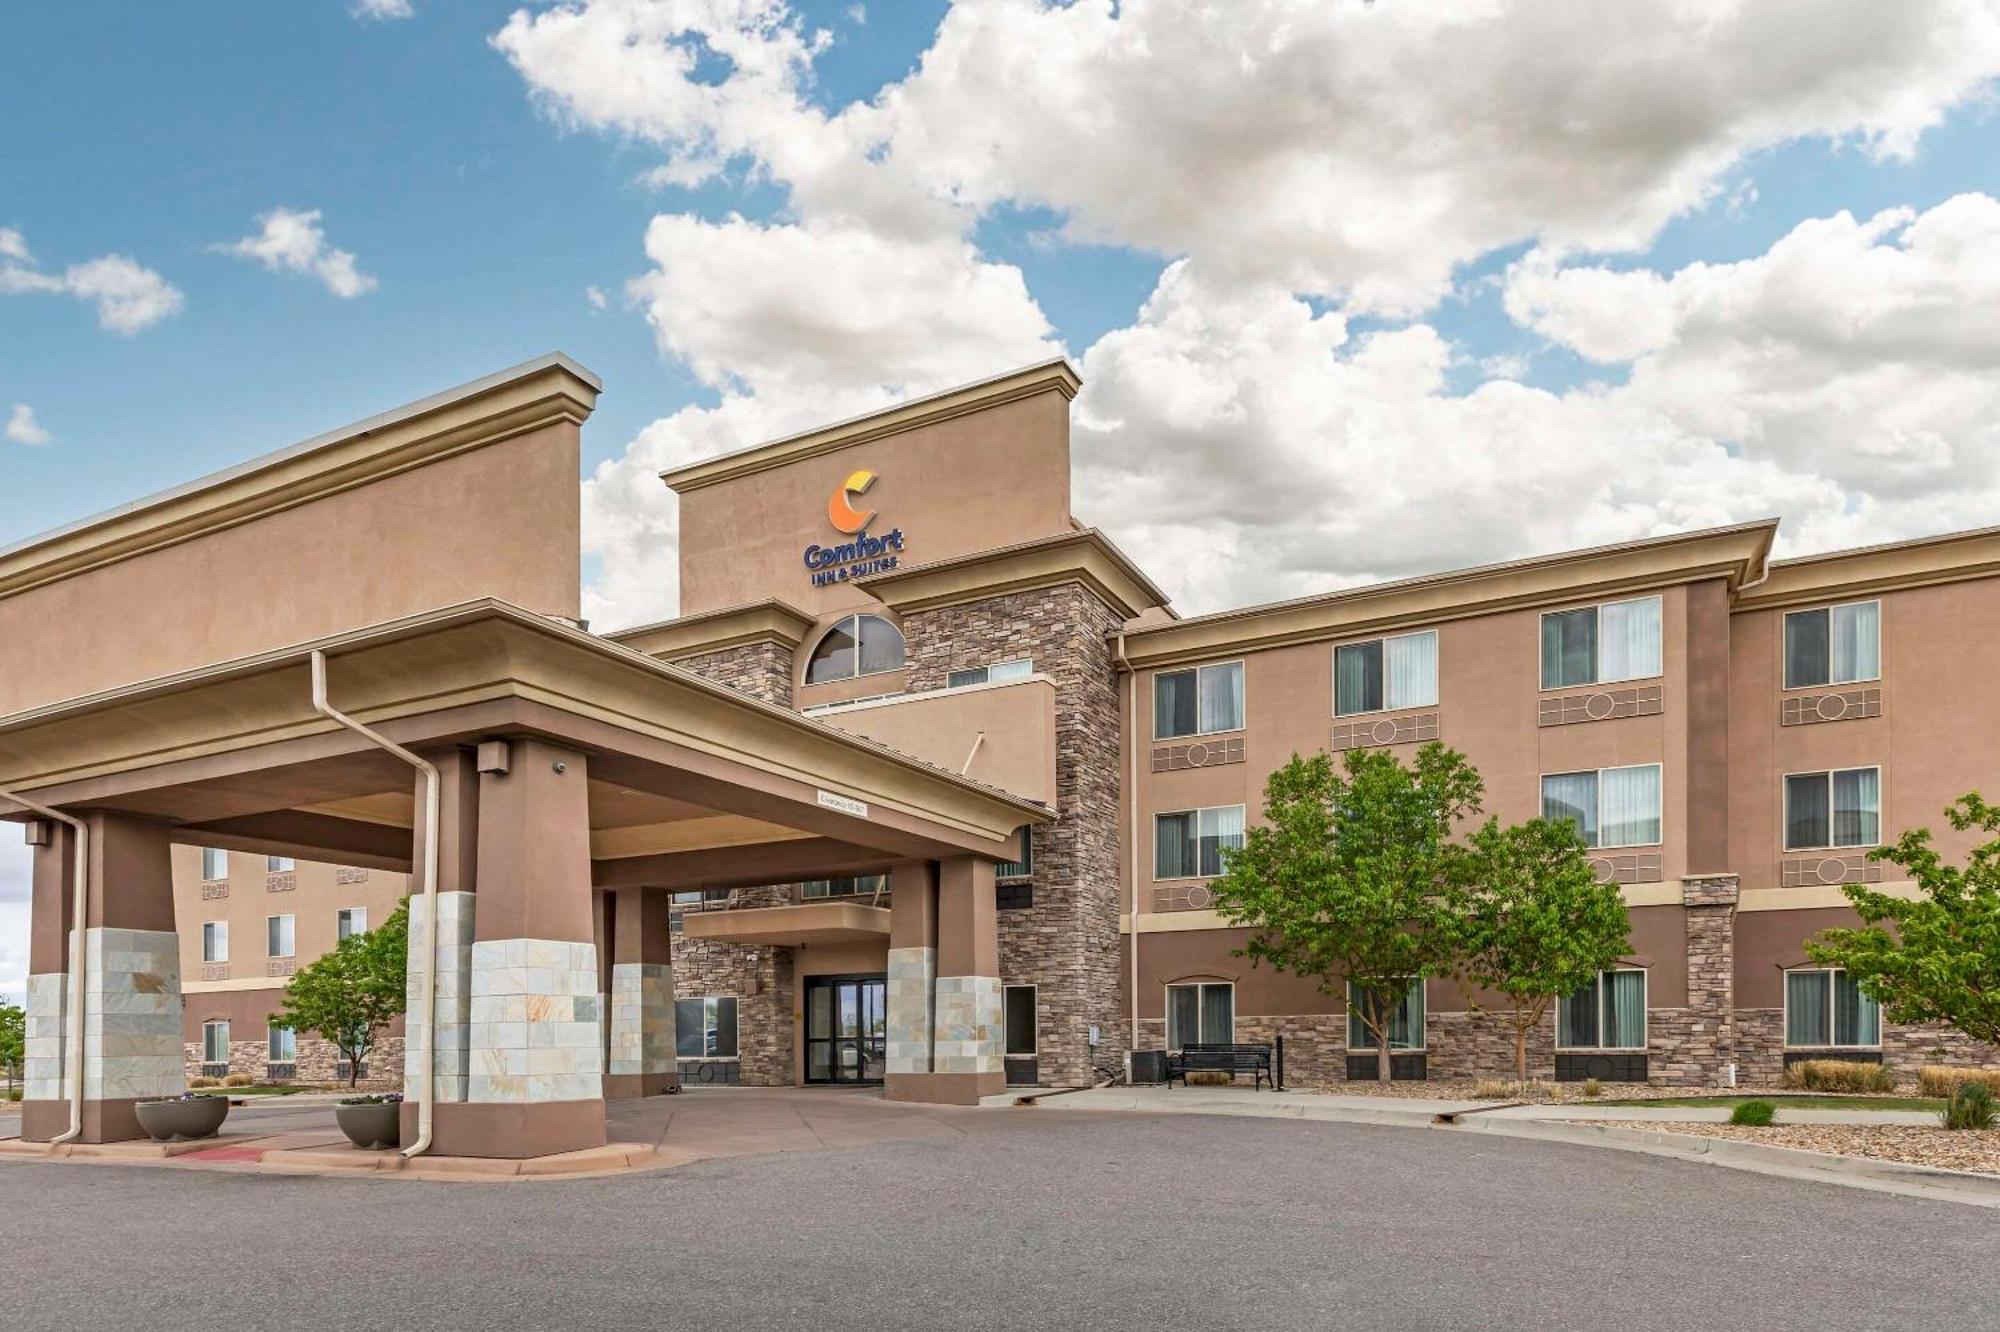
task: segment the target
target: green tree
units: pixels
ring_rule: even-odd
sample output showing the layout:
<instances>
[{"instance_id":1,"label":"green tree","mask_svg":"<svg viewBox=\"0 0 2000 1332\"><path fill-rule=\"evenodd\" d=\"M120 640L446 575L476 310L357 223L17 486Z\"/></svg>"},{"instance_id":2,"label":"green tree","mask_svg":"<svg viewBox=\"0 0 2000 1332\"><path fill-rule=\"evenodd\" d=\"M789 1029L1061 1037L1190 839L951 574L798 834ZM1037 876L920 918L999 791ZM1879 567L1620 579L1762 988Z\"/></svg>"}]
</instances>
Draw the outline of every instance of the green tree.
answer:
<instances>
[{"instance_id":1,"label":"green tree","mask_svg":"<svg viewBox=\"0 0 2000 1332\"><path fill-rule=\"evenodd\" d=\"M8 1094L10 1099L25 1055L26 1023L25 1011L19 1006L0 1003L0 1070L5 1070Z\"/></svg>"},{"instance_id":2,"label":"green tree","mask_svg":"<svg viewBox=\"0 0 2000 1332\"><path fill-rule=\"evenodd\" d=\"M1527 1037L1546 1017L1554 1003L1591 982L1599 972L1615 964L1629 949L1629 917L1618 885L1598 882L1577 829L1569 820L1536 819L1506 827L1492 819L1475 831L1461 852L1464 862L1463 881L1469 885L1460 903L1457 974L1473 984L1508 998L1517 1079L1527 1081Z\"/></svg>"},{"instance_id":3,"label":"green tree","mask_svg":"<svg viewBox=\"0 0 2000 1332\"><path fill-rule=\"evenodd\" d=\"M295 1031L313 1031L333 1044L349 1065L350 1088L357 1082L363 1059L376 1046L385 1027L405 1009L408 942L408 905L407 898L379 928L342 939L335 949L296 971L285 988L283 1010L270 1014L269 1022Z\"/></svg>"},{"instance_id":4,"label":"green tree","mask_svg":"<svg viewBox=\"0 0 2000 1332\"><path fill-rule=\"evenodd\" d=\"M2000 809L1971 792L1944 811L1948 820L1960 832L1976 829L1990 837L1970 852L1962 868L1947 863L1934 847L1928 827L1905 832L1895 844L1870 852L1871 858L1896 864L1924 891L1919 898L1902 899L1856 884L1842 887L1864 925L1826 930L1806 945L1807 956L1817 963L1846 969L1862 991L1880 1003L1888 1020L1899 1023L1942 1022L1981 1042L2000 1043L2000 837Z\"/></svg>"},{"instance_id":5,"label":"green tree","mask_svg":"<svg viewBox=\"0 0 2000 1332\"><path fill-rule=\"evenodd\" d=\"M1315 980L1323 993L1337 994L1342 981L1354 987L1353 1010L1376 1045L1379 1078L1391 1078L1391 1023L1412 981L1449 970L1455 943L1455 904L1464 860L1449 849L1455 828L1480 810L1484 784L1462 754L1434 742L1421 747L1410 767L1381 750L1349 750L1341 767L1326 753L1293 758L1267 779L1263 825L1248 830L1242 847L1226 855L1225 874L1212 885L1217 909L1225 919L1254 930L1240 956Z\"/></svg>"}]
</instances>

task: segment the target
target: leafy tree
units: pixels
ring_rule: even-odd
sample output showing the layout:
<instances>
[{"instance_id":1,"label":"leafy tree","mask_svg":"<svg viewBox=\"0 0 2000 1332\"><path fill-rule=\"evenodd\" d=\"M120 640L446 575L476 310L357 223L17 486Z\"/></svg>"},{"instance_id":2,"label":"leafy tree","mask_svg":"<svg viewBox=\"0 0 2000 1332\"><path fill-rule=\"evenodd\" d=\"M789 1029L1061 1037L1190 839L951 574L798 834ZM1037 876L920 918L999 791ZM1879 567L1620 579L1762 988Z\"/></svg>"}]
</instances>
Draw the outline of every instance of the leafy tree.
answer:
<instances>
[{"instance_id":1,"label":"leafy tree","mask_svg":"<svg viewBox=\"0 0 2000 1332\"><path fill-rule=\"evenodd\" d=\"M1465 860L1449 847L1458 823L1479 812L1484 783L1462 754L1433 742L1422 747L1409 768L1385 750L1349 750L1340 768L1327 753L1293 758L1267 779L1263 825L1248 829L1242 848L1226 854L1225 873L1212 886L1217 909L1225 919L1255 931L1240 955L1316 980L1323 993L1335 994L1343 980L1355 989L1354 1010L1375 1043L1380 1079L1391 1078L1390 1027L1411 981L1448 970L1455 944L1455 901Z\"/></svg>"},{"instance_id":2,"label":"leafy tree","mask_svg":"<svg viewBox=\"0 0 2000 1332\"><path fill-rule=\"evenodd\" d=\"M342 939L336 948L294 973L284 991L284 1009L269 1016L270 1023L297 1031L313 1031L332 1043L350 1066L350 1088L357 1082L363 1059L377 1044L385 1027L405 1009L408 942L408 905L407 898L379 928Z\"/></svg>"},{"instance_id":3,"label":"leafy tree","mask_svg":"<svg viewBox=\"0 0 2000 1332\"><path fill-rule=\"evenodd\" d=\"M18 1071L24 1060L26 1032L26 1014L20 1006L0 1003L0 1069L4 1069L7 1077L8 1092L11 1097Z\"/></svg>"},{"instance_id":4,"label":"leafy tree","mask_svg":"<svg viewBox=\"0 0 2000 1332\"><path fill-rule=\"evenodd\" d=\"M1586 985L1629 950L1629 917L1618 885L1599 882L1587 858L1585 844L1572 821L1537 819L1505 827L1492 819L1475 831L1463 849L1463 879L1469 886L1461 900L1457 972L1463 979L1508 998L1518 1080L1527 1081L1527 1038L1558 1000Z\"/></svg>"},{"instance_id":5,"label":"leafy tree","mask_svg":"<svg viewBox=\"0 0 2000 1332\"><path fill-rule=\"evenodd\" d=\"M2000 838L1989 839L1970 851L1963 869L1946 863L1933 846L1928 827L1905 832L1895 844L1870 852L1871 858L1897 864L1924 890L1920 898L1905 900L1856 884L1842 887L1864 926L1826 930L1805 945L1808 957L1818 964L1844 968L1864 992L1881 1004L1888 1020L1899 1023L1944 1022L1979 1042L2000 1043ZM2000 832L2000 809L1971 792L1944 811L1956 831Z\"/></svg>"}]
</instances>

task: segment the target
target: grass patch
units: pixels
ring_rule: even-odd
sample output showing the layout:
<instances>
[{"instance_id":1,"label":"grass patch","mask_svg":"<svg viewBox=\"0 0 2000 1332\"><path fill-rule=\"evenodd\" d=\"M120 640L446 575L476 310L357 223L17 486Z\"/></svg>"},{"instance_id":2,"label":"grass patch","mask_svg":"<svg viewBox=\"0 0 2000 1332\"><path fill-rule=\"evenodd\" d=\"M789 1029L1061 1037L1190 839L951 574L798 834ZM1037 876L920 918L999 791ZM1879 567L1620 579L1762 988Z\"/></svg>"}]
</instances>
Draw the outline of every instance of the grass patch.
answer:
<instances>
[{"instance_id":1,"label":"grass patch","mask_svg":"<svg viewBox=\"0 0 2000 1332\"><path fill-rule=\"evenodd\" d=\"M1943 1108L1945 1102L1939 1098L1916 1096L1863 1096L1770 1094L1759 1096L1746 1094L1729 1096L1702 1096L1604 1101L1603 1105L1616 1106L1730 1109L1752 1100L1764 1101L1781 1108L1843 1110L1899 1110L1936 1112Z\"/></svg>"}]
</instances>

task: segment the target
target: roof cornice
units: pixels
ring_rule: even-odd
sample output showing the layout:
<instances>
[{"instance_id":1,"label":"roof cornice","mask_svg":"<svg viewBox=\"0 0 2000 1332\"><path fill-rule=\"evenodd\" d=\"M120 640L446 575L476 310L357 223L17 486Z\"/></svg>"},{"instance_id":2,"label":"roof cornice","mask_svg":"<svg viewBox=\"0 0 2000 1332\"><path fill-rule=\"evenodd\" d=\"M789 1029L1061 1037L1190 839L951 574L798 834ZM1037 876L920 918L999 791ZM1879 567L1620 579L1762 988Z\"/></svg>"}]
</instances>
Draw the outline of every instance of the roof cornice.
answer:
<instances>
[{"instance_id":1,"label":"roof cornice","mask_svg":"<svg viewBox=\"0 0 2000 1332\"><path fill-rule=\"evenodd\" d=\"M932 610L961 603L1069 583L1081 583L1128 620L1149 608L1167 606L1167 596L1100 532L1087 528L961 557L906 567L857 579L853 583L901 614Z\"/></svg>"},{"instance_id":2,"label":"roof cornice","mask_svg":"<svg viewBox=\"0 0 2000 1332\"><path fill-rule=\"evenodd\" d=\"M2000 575L2000 528L1986 528L1770 562L1768 579L1738 597L1732 609L1738 612L1872 595L1884 592Z\"/></svg>"},{"instance_id":3,"label":"roof cornice","mask_svg":"<svg viewBox=\"0 0 2000 1332\"><path fill-rule=\"evenodd\" d=\"M1350 637L1523 608L1618 595L1710 578L1725 579L1731 591L1756 582L1765 569L1778 520L1767 520L1569 552L1355 588L1312 597L1194 617L1168 625L1128 630L1125 654L1134 667L1145 668L1300 643Z\"/></svg>"},{"instance_id":4,"label":"roof cornice","mask_svg":"<svg viewBox=\"0 0 2000 1332\"><path fill-rule=\"evenodd\" d=\"M886 409L770 441L659 474L668 487L681 494L884 437L1051 391L1073 400L1081 385L1080 376L1065 358L1058 358L898 404Z\"/></svg>"},{"instance_id":5,"label":"roof cornice","mask_svg":"<svg viewBox=\"0 0 2000 1332\"><path fill-rule=\"evenodd\" d=\"M250 521L561 420L580 424L594 408L601 381L563 353L550 354L331 431L165 491L52 530L0 550L0 597Z\"/></svg>"},{"instance_id":6,"label":"roof cornice","mask_svg":"<svg viewBox=\"0 0 2000 1332\"><path fill-rule=\"evenodd\" d=\"M633 627L603 636L613 641L662 659L673 660L758 642L773 642L795 650L816 622L813 616L781 600L774 598Z\"/></svg>"}]
</instances>

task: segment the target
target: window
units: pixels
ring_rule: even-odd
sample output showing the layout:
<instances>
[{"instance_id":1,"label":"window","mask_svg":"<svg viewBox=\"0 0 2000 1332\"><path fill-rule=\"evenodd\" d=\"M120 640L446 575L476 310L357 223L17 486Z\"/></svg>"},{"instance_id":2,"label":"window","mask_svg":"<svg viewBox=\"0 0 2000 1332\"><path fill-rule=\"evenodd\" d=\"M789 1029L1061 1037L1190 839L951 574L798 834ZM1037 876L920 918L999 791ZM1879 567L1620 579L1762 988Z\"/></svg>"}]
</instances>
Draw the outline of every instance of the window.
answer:
<instances>
[{"instance_id":1,"label":"window","mask_svg":"<svg viewBox=\"0 0 2000 1332\"><path fill-rule=\"evenodd\" d=\"M819 641L808 663L805 683L814 684L860 677L901 668L905 663L905 642L902 634L893 623L882 617L870 614L856 614L836 622Z\"/></svg>"},{"instance_id":2,"label":"window","mask_svg":"<svg viewBox=\"0 0 2000 1332\"><path fill-rule=\"evenodd\" d=\"M1541 686L1543 690L1654 677L1662 673L1661 637L1662 605L1660 596L1651 596L1544 614L1541 618Z\"/></svg>"},{"instance_id":3,"label":"window","mask_svg":"<svg viewBox=\"0 0 2000 1332\"><path fill-rule=\"evenodd\" d=\"M1543 818L1567 819L1576 824L1589 848L1611 848L1656 845L1662 843L1662 767L1656 764L1547 775L1542 778Z\"/></svg>"},{"instance_id":4,"label":"window","mask_svg":"<svg viewBox=\"0 0 2000 1332\"><path fill-rule=\"evenodd\" d=\"M1224 1044L1234 1042L1234 986L1227 982L1203 982L1167 986L1167 1044L1169 1049L1180 1049L1190 1044Z\"/></svg>"},{"instance_id":5,"label":"window","mask_svg":"<svg viewBox=\"0 0 2000 1332\"><path fill-rule=\"evenodd\" d=\"M1154 676L1156 740L1239 730L1244 726L1244 704L1242 662L1232 662L1161 673Z\"/></svg>"},{"instance_id":6,"label":"window","mask_svg":"<svg viewBox=\"0 0 2000 1332\"><path fill-rule=\"evenodd\" d=\"M203 847L201 851L201 878L205 881L213 881L227 879L229 871L228 852L220 848Z\"/></svg>"},{"instance_id":7,"label":"window","mask_svg":"<svg viewBox=\"0 0 2000 1332\"><path fill-rule=\"evenodd\" d=\"M1155 880L1215 876L1223 872L1223 851L1243 846L1245 806L1237 805L1155 815L1156 853L1154 872Z\"/></svg>"},{"instance_id":8,"label":"window","mask_svg":"<svg viewBox=\"0 0 2000 1332\"><path fill-rule=\"evenodd\" d=\"M281 873L293 871L297 866L294 857L275 855L268 855L266 859L266 873Z\"/></svg>"},{"instance_id":9,"label":"window","mask_svg":"<svg viewBox=\"0 0 2000 1332\"><path fill-rule=\"evenodd\" d=\"M676 1000L676 1053L679 1058L736 1058L738 1053L737 1034L737 1001L735 997L710 997Z\"/></svg>"},{"instance_id":10,"label":"window","mask_svg":"<svg viewBox=\"0 0 2000 1332\"><path fill-rule=\"evenodd\" d=\"M227 1064L230 1056L230 1024L227 1020L206 1021L203 1025L203 1061L209 1064Z\"/></svg>"},{"instance_id":11,"label":"window","mask_svg":"<svg viewBox=\"0 0 2000 1332\"><path fill-rule=\"evenodd\" d=\"M209 921L202 924L202 959L204 963L223 963L229 960L228 922L224 921Z\"/></svg>"},{"instance_id":12,"label":"window","mask_svg":"<svg viewBox=\"0 0 2000 1332\"><path fill-rule=\"evenodd\" d=\"M1880 841L1880 769L1872 767L1785 776L1785 850L1874 846Z\"/></svg>"},{"instance_id":13,"label":"window","mask_svg":"<svg viewBox=\"0 0 2000 1332\"><path fill-rule=\"evenodd\" d=\"M1878 1002L1864 994L1844 969L1807 969L1788 971L1785 976L1785 1045L1796 1048L1874 1047L1880 1045L1880 1012Z\"/></svg>"},{"instance_id":14,"label":"window","mask_svg":"<svg viewBox=\"0 0 2000 1332\"><path fill-rule=\"evenodd\" d=\"M336 942L367 932L367 911L365 907L338 908L336 915Z\"/></svg>"},{"instance_id":15,"label":"window","mask_svg":"<svg viewBox=\"0 0 2000 1332\"><path fill-rule=\"evenodd\" d=\"M1789 613L1784 618L1784 688L1791 688L1871 681L1880 678L1880 602L1870 601Z\"/></svg>"},{"instance_id":16,"label":"window","mask_svg":"<svg viewBox=\"0 0 2000 1332\"><path fill-rule=\"evenodd\" d=\"M267 955L272 958L287 958L295 955L295 917L291 914L267 916Z\"/></svg>"},{"instance_id":17,"label":"window","mask_svg":"<svg viewBox=\"0 0 2000 1332\"><path fill-rule=\"evenodd\" d=\"M1031 659L1022 658L982 666L953 670L948 673L947 684L949 688L955 688L1027 678L1034 672Z\"/></svg>"},{"instance_id":18,"label":"window","mask_svg":"<svg viewBox=\"0 0 2000 1332\"><path fill-rule=\"evenodd\" d=\"M1335 714L1339 716L1435 705L1437 698L1437 635L1433 630L1336 647L1334 660Z\"/></svg>"},{"instance_id":19,"label":"window","mask_svg":"<svg viewBox=\"0 0 2000 1332\"><path fill-rule=\"evenodd\" d=\"M288 1027L272 1025L268 1029L268 1062L276 1064L287 1064L296 1062L296 1032Z\"/></svg>"},{"instance_id":20,"label":"window","mask_svg":"<svg viewBox=\"0 0 2000 1332\"><path fill-rule=\"evenodd\" d=\"M805 881L799 885L801 898L812 899L864 895L873 895L879 891L886 891L890 885L890 877L886 874L876 874Z\"/></svg>"},{"instance_id":21,"label":"window","mask_svg":"<svg viewBox=\"0 0 2000 1332\"><path fill-rule=\"evenodd\" d=\"M1032 985L1008 985L1003 991L1004 1023L1004 1056L1033 1056L1037 1054L1037 988Z\"/></svg>"},{"instance_id":22,"label":"window","mask_svg":"<svg viewBox=\"0 0 2000 1332\"><path fill-rule=\"evenodd\" d=\"M1004 862L996 866L995 876L998 880L1021 879L1031 877L1033 870L1033 855L1031 829L1025 826L1019 830L1018 837L1021 850L1020 857L1017 861Z\"/></svg>"},{"instance_id":23,"label":"window","mask_svg":"<svg viewBox=\"0 0 2000 1332\"><path fill-rule=\"evenodd\" d=\"M1561 1001L1557 1007L1557 1047L1564 1049L1644 1049L1646 1045L1646 972L1635 968L1602 971L1596 979Z\"/></svg>"},{"instance_id":24,"label":"window","mask_svg":"<svg viewBox=\"0 0 2000 1332\"><path fill-rule=\"evenodd\" d=\"M1409 981L1407 990L1390 1019L1390 1049L1395 1050L1420 1050L1425 1048L1425 985L1422 977ZM1348 1018L1348 1047L1355 1050L1371 1050L1376 1048L1376 1041L1362 1017L1363 998L1359 989L1351 981L1347 988Z\"/></svg>"}]
</instances>

